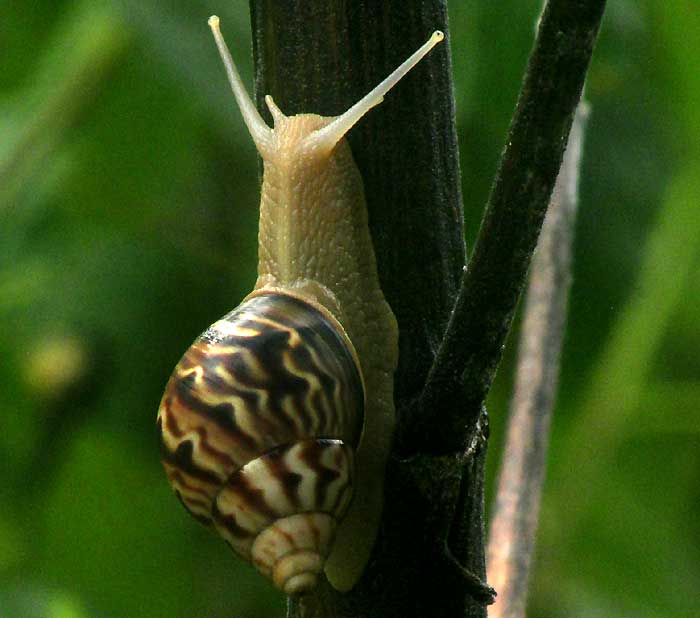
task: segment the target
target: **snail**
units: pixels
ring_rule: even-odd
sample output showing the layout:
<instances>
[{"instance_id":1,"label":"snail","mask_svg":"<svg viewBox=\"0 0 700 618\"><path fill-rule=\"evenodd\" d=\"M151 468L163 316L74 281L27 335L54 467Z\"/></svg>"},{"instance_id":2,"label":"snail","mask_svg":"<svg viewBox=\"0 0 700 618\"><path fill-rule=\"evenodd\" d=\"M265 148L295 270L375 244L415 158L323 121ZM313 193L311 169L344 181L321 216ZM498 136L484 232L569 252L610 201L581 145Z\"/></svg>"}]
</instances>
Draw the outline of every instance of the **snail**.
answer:
<instances>
[{"instance_id":1,"label":"snail","mask_svg":"<svg viewBox=\"0 0 700 618\"><path fill-rule=\"evenodd\" d=\"M393 377L398 355L397 322L381 291L367 217L362 180L343 135L444 37L439 30L375 89L339 117L324 117L309 113L286 117L269 96L264 97L275 127L268 127L246 92L219 29L219 18L213 15L209 21L238 106L264 164L260 209L258 277L253 291L231 312L210 326L184 354L168 382L158 411L162 463L179 499L194 518L215 529L233 549L288 595L306 594L316 586L322 569L335 589L347 592L359 578L372 549L381 513L383 476L394 424Z\"/></svg>"}]
</instances>

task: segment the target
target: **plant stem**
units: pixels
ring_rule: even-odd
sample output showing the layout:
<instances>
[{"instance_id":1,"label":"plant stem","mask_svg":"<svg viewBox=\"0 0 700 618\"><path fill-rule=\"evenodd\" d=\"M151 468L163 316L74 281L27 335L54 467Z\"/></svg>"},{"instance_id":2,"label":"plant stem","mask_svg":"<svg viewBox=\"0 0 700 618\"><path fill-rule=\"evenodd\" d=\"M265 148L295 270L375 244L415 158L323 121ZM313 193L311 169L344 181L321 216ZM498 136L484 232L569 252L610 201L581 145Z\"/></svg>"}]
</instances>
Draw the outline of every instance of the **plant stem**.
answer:
<instances>
[{"instance_id":1,"label":"plant stem","mask_svg":"<svg viewBox=\"0 0 700 618\"><path fill-rule=\"evenodd\" d=\"M500 164L474 250L463 276L457 301L419 403L415 407L416 418L404 440L421 443L440 451L460 448L472 429L496 372L562 159L574 113L580 97L605 5L605 0L590 0L573 3L567 0L550 0L544 10ZM454 405L459 400L466 400L466 406Z\"/></svg>"},{"instance_id":2,"label":"plant stem","mask_svg":"<svg viewBox=\"0 0 700 618\"><path fill-rule=\"evenodd\" d=\"M516 381L488 545L487 560L489 581L498 591L498 597L490 612L491 618L522 618L525 614L529 569L534 549L551 419L559 373L560 355L565 328L567 303L571 277L571 258L574 227L578 200L577 191L584 127L587 114L586 104L582 102L578 108L571 131L568 145L543 226L531 272L520 344Z\"/></svg>"}]
</instances>

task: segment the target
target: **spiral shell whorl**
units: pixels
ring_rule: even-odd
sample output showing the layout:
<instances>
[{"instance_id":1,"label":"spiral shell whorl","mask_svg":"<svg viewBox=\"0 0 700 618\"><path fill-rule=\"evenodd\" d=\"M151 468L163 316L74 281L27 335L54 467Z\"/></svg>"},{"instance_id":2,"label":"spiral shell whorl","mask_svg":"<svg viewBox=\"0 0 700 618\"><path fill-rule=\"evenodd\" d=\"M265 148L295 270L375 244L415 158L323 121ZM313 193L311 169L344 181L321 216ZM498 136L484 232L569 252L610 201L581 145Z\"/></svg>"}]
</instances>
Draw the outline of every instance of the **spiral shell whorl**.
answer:
<instances>
[{"instance_id":1,"label":"spiral shell whorl","mask_svg":"<svg viewBox=\"0 0 700 618\"><path fill-rule=\"evenodd\" d=\"M254 296L206 330L183 356L168 384L158 413L163 463L169 479L182 503L198 520L216 529L234 550L270 578L289 595L311 590L328 554L338 520L346 513L352 495L353 457L362 430L364 399L362 380L351 344L338 324L325 313L296 297L275 293Z\"/></svg>"}]
</instances>

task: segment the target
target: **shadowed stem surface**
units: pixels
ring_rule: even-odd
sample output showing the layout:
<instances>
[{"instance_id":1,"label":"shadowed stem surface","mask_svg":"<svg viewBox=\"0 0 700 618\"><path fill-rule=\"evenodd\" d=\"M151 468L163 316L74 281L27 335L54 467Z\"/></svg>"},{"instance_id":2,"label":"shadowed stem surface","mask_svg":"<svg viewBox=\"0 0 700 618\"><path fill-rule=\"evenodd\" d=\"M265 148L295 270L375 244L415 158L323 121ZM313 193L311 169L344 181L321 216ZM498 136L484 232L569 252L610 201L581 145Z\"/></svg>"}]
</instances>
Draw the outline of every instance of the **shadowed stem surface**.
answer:
<instances>
[{"instance_id":1,"label":"shadowed stem surface","mask_svg":"<svg viewBox=\"0 0 700 618\"><path fill-rule=\"evenodd\" d=\"M574 113L579 100L605 6L605 0L591 0L572 3L567 0L550 0L544 10L500 164L474 250L462 279L458 298L420 401L416 406L415 417L404 440L436 449L456 448L463 443L491 386L503 349L559 169ZM466 409L453 404L459 399L466 400Z\"/></svg>"}]
</instances>

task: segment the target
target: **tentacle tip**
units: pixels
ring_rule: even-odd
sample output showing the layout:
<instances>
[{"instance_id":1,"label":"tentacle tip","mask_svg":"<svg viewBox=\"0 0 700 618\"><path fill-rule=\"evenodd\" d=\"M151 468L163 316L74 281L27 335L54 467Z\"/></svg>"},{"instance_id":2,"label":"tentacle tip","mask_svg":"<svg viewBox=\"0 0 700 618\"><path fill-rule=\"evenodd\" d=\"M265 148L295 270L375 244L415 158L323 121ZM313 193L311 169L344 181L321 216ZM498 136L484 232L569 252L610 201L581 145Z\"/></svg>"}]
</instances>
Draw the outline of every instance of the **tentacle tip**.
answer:
<instances>
[{"instance_id":1,"label":"tentacle tip","mask_svg":"<svg viewBox=\"0 0 700 618\"><path fill-rule=\"evenodd\" d=\"M286 118L283 113L275 103L271 95L267 94L264 99L267 106L273 118L275 126L282 120Z\"/></svg>"},{"instance_id":2,"label":"tentacle tip","mask_svg":"<svg viewBox=\"0 0 700 618\"><path fill-rule=\"evenodd\" d=\"M433 43L437 43L441 41L445 38L445 36L443 32L439 30L435 30L431 36L431 40Z\"/></svg>"},{"instance_id":3,"label":"tentacle tip","mask_svg":"<svg viewBox=\"0 0 700 618\"><path fill-rule=\"evenodd\" d=\"M208 24L212 30L216 29L217 31L219 28L220 20L218 16L214 15L211 15L208 20Z\"/></svg>"}]
</instances>

